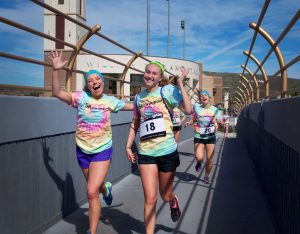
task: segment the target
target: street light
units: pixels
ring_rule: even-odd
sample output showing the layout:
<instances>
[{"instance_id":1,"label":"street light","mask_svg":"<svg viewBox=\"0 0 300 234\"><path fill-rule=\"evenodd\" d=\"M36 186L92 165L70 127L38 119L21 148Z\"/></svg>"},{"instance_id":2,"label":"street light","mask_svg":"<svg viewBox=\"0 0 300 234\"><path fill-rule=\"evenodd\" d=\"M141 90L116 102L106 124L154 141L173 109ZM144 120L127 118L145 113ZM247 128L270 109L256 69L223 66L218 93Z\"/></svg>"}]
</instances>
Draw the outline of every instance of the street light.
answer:
<instances>
[{"instance_id":1,"label":"street light","mask_svg":"<svg viewBox=\"0 0 300 234\"><path fill-rule=\"evenodd\" d=\"M181 29L182 29L184 34L183 37L183 59L185 59L185 21L183 20L181 20Z\"/></svg>"},{"instance_id":2,"label":"street light","mask_svg":"<svg viewBox=\"0 0 300 234\"><path fill-rule=\"evenodd\" d=\"M147 0L147 40L146 38L147 46L147 54L149 57L150 53L150 0Z\"/></svg>"},{"instance_id":3,"label":"street light","mask_svg":"<svg viewBox=\"0 0 300 234\"><path fill-rule=\"evenodd\" d=\"M169 53L170 41L170 0L166 0L168 3L168 37L167 52L167 57L169 57Z\"/></svg>"}]
</instances>

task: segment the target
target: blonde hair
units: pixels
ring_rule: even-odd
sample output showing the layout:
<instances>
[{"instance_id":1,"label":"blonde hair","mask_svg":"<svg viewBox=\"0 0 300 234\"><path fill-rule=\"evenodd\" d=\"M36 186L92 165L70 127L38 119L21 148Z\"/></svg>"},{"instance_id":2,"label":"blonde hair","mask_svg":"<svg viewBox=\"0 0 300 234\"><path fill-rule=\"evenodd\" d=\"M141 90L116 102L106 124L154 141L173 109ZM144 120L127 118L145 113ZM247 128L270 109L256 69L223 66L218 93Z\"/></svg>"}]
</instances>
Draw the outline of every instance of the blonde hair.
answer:
<instances>
[{"instance_id":1,"label":"blonde hair","mask_svg":"<svg viewBox=\"0 0 300 234\"><path fill-rule=\"evenodd\" d=\"M161 87L163 87L169 84L170 84L170 82L168 78L164 76L163 75L161 80L160 80L158 85Z\"/></svg>"}]
</instances>

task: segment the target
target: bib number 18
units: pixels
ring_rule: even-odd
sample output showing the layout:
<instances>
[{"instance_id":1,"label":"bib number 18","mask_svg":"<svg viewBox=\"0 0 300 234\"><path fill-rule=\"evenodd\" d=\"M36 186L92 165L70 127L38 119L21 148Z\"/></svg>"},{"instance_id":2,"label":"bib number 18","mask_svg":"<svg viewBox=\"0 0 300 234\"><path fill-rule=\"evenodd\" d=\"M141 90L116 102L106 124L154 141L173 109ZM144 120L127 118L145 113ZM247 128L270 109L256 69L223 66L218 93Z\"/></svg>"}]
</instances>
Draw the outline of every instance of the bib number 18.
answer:
<instances>
[{"instance_id":1,"label":"bib number 18","mask_svg":"<svg viewBox=\"0 0 300 234\"><path fill-rule=\"evenodd\" d=\"M154 122L150 122L148 125L148 123L145 125L147 132L152 131L156 130L155 129L155 125Z\"/></svg>"},{"instance_id":2,"label":"bib number 18","mask_svg":"<svg viewBox=\"0 0 300 234\"><path fill-rule=\"evenodd\" d=\"M153 118L149 118L140 124L140 139L143 140L149 139L161 136L165 136L166 134L166 132L164 124L164 120L161 113L161 115L157 115Z\"/></svg>"}]
</instances>

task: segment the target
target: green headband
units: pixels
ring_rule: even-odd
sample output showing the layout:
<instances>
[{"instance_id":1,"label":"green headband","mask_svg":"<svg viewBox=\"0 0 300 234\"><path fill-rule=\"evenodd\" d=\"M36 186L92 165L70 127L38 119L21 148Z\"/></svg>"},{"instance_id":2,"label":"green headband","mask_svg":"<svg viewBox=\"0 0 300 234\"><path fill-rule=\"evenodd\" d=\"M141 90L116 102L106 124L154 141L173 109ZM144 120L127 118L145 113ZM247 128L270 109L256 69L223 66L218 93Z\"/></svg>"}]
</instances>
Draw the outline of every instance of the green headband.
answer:
<instances>
[{"instance_id":1,"label":"green headband","mask_svg":"<svg viewBox=\"0 0 300 234\"><path fill-rule=\"evenodd\" d=\"M152 64L153 64L157 65L160 69L161 71L161 75L163 75L164 71L165 70L164 65L157 61L154 61L150 62L147 66L147 67Z\"/></svg>"}]
</instances>

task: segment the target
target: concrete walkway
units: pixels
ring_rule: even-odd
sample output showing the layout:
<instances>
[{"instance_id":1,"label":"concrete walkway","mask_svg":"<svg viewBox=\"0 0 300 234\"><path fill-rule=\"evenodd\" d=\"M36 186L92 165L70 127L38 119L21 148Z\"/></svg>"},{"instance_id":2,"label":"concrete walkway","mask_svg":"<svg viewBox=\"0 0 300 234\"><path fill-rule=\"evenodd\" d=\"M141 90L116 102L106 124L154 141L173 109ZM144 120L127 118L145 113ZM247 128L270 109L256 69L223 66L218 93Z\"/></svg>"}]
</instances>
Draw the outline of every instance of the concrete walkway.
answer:
<instances>
[{"instance_id":1,"label":"concrete walkway","mask_svg":"<svg viewBox=\"0 0 300 234\"><path fill-rule=\"evenodd\" d=\"M172 222L168 204L163 204L160 196L157 205L157 218L156 233L203 234L269 234L276 233L266 206L262 192L256 177L252 162L246 150L241 143L236 139L234 134L229 135L229 138L224 139L221 134L218 137L214 161L214 166L211 175L212 180L211 184L207 185L203 183L203 176L204 174L203 167L200 173L195 172L195 163L193 151L193 139L181 142L179 148L181 164L177 171L174 184L175 192L178 196L182 213L181 219L176 223ZM124 179L113 186L114 201L111 207L103 207L100 225L98 233L109 234L113 234L117 233L124 234L144 233L143 212L143 193L139 175L136 173L128 176ZM88 227L87 204L86 204L66 218L48 229L44 234L60 234L87 233Z\"/></svg>"}]
</instances>

